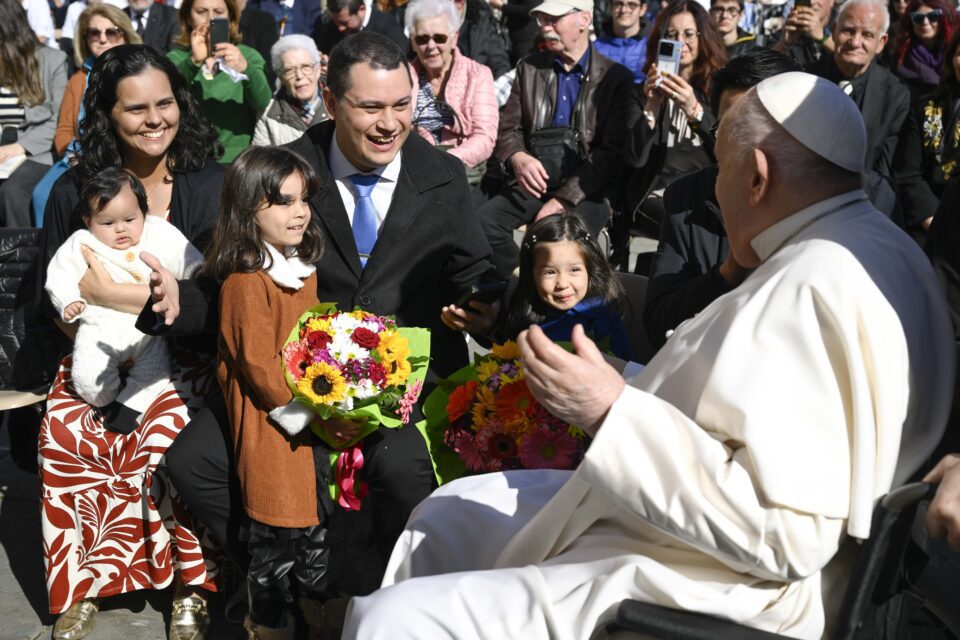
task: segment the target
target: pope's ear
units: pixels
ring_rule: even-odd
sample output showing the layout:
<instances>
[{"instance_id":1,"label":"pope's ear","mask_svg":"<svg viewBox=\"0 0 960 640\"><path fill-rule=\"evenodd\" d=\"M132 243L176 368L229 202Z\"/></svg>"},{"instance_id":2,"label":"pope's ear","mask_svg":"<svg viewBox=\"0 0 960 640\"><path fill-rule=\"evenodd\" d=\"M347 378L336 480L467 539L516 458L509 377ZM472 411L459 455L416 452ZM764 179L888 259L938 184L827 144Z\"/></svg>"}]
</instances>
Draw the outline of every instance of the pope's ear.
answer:
<instances>
[{"instance_id":1,"label":"pope's ear","mask_svg":"<svg viewBox=\"0 0 960 640\"><path fill-rule=\"evenodd\" d=\"M324 87L322 94L322 98L327 111L331 119L336 120L336 112L338 105L336 97L333 94L329 87Z\"/></svg>"},{"instance_id":2,"label":"pope's ear","mask_svg":"<svg viewBox=\"0 0 960 640\"><path fill-rule=\"evenodd\" d=\"M761 202L769 192L770 182L770 163L767 154L760 149L753 148L749 154L746 170L750 175L750 204L755 206Z\"/></svg>"}]
</instances>

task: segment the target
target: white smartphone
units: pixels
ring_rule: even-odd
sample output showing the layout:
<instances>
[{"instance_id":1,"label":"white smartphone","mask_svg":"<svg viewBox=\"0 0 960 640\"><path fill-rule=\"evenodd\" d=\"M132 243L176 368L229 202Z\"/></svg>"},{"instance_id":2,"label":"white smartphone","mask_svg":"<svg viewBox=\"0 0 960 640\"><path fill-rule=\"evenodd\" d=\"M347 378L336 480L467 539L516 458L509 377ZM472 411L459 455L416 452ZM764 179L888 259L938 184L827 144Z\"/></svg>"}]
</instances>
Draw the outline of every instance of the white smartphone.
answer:
<instances>
[{"instance_id":1,"label":"white smartphone","mask_svg":"<svg viewBox=\"0 0 960 640\"><path fill-rule=\"evenodd\" d=\"M675 75L679 73L679 67L683 44L679 40L661 39L658 46L657 70L661 73L666 72Z\"/></svg>"}]
</instances>

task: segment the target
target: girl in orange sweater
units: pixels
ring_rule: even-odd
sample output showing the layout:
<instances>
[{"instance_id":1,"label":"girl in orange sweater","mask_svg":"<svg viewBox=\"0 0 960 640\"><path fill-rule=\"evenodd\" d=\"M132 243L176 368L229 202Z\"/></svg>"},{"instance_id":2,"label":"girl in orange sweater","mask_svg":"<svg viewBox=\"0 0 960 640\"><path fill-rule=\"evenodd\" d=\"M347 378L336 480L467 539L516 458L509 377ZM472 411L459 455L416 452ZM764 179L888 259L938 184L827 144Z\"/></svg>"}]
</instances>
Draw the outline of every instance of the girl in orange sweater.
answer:
<instances>
[{"instance_id":1,"label":"girl in orange sweater","mask_svg":"<svg viewBox=\"0 0 960 640\"><path fill-rule=\"evenodd\" d=\"M217 372L229 414L244 508L251 521L246 529L251 560L247 577L250 611L246 624L251 639L293 638L293 625L289 610L292 582L297 584L307 622L318 614L328 579L326 529L318 514L317 483L310 430L305 428L313 414L295 401L282 376L281 349L289 332L304 311L318 303L315 264L323 249L318 220L312 218L307 199L317 190L317 178L311 167L296 153L277 147L255 147L245 150L225 172L219 219L205 265L206 272L221 281L219 354Z\"/></svg>"}]
</instances>

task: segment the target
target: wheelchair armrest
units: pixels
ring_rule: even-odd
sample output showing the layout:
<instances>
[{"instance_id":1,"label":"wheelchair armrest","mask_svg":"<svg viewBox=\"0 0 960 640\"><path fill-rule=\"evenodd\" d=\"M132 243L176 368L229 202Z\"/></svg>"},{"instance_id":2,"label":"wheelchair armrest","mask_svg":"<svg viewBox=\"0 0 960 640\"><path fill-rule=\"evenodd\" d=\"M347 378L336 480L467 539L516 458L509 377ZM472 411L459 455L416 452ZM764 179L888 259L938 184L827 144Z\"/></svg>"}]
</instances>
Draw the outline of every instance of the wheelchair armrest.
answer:
<instances>
[{"instance_id":1,"label":"wheelchair armrest","mask_svg":"<svg viewBox=\"0 0 960 640\"><path fill-rule=\"evenodd\" d=\"M783 640L783 636L744 626L734 622L698 613L678 610L633 600L624 600L618 607L616 619L607 630L636 632L644 636L661 640Z\"/></svg>"}]
</instances>

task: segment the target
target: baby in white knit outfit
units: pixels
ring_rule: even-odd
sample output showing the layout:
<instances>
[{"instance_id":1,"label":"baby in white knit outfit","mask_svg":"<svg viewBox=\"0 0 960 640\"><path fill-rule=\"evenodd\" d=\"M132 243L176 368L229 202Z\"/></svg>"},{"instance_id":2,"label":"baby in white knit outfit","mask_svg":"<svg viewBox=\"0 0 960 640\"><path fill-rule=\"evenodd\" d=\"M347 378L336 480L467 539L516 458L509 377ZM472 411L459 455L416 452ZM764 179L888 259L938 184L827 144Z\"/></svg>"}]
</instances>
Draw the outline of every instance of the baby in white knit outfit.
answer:
<instances>
[{"instance_id":1,"label":"baby in white knit outfit","mask_svg":"<svg viewBox=\"0 0 960 640\"><path fill-rule=\"evenodd\" d=\"M87 229L75 231L58 250L49 265L45 287L54 306L65 322L79 322L73 353L72 377L74 389L90 405L103 408L115 401L121 405L116 411L142 413L169 382L171 364L166 339L144 335L135 326L137 315L87 303L80 294L79 283L88 268L80 247L89 247L115 283L148 284L151 269L138 257L141 251L149 251L178 278L189 277L202 263L202 256L176 228L159 217L148 215L147 198L142 185L135 176L119 168L108 168L84 185L81 195L82 218ZM121 389L120 365L131 361L125 384ZM137 425L127 418L117 431L128 432Z\"/></svg>"}]
</instances>

